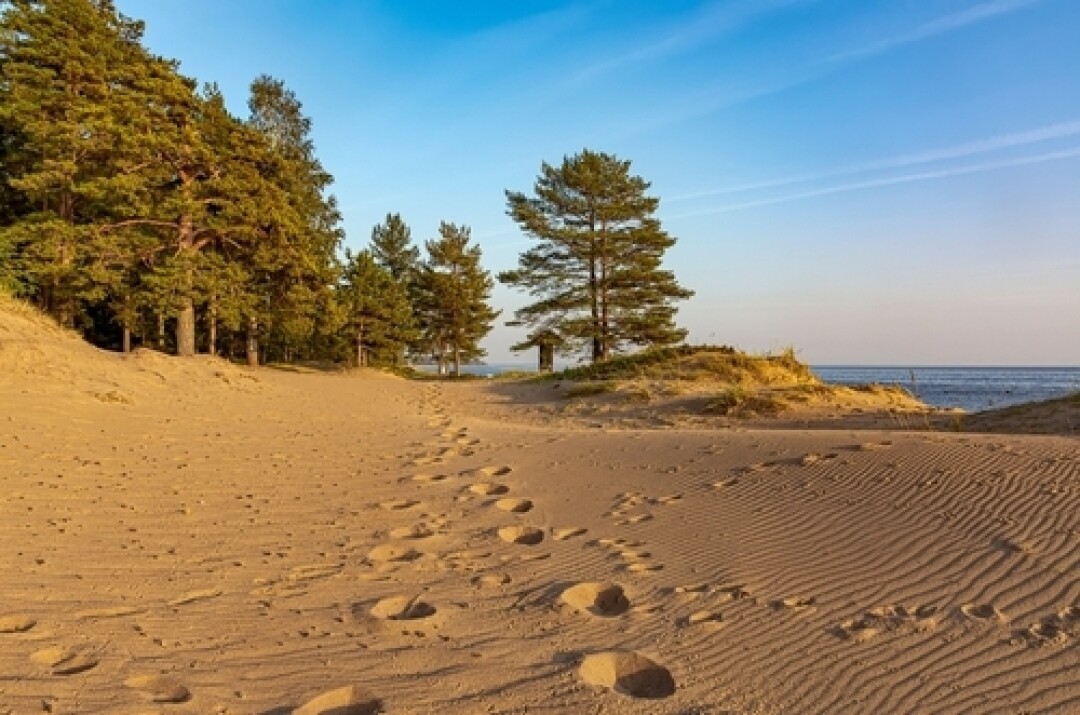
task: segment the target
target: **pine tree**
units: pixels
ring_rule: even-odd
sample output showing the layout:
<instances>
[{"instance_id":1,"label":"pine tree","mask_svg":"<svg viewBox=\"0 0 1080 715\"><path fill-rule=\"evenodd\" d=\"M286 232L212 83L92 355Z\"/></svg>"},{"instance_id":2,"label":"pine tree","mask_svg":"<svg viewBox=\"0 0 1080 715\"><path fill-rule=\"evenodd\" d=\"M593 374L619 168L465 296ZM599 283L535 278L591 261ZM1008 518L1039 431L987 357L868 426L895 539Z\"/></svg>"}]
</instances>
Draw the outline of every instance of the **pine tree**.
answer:
<instances>
[{"instance_id":1,"label":"pine tree","mask_svg":"<svg viewBox=\"0 0 1080 715\"><path fill-rule=\"evenodd\" d=\"M601 360L630 346L658 346L674 344L684 339L687 331L674 327L675 301L689 298L693 292L678 286L672 273L661 268L664 252L676 243L654 216L660 200L645 194L650 185L640 177L630 174L630 162L586 149L555 167L545 163L534 186L535 197L507 190L508 213L538 244L520 255L518 269L500 273L499 281L525 290L540 300L515 312L514 325L524 325L539 333L556 334L571 350L589 346L592 361Z\"/></svg>"},{"instance_id":2,"label":"pine tree","mask_svg":"<svg viewBox=\"0 0 1080 715\"><path fill-rule=\"evenodd\" d=\"M405 344L415 339L416 335L411 306L403 285L394 279L388 270L377 264L370 251L363 250L354 255L347 253L347 261L339 295L345 310L347 324L355 341L356 364L360 367L378 364L398 364Z\"/></svg>"},{"instance_id":3,"label":"pine tree","mask_svg":"<svg viewBox=\"0 0 1080 715\"><path fill-rule=\"evenodd\" d=\"M132 117L124 98L132 83L132 48L138 46L143 26L118 14L109 0L68 0L52 2L8 0L0 17L0 124L9 136L3 140L5 199L23 203L24 211L0 229L0 245L18 256L21 284L64 324L73 325L83 304L103 299L110 267L98 259L104 251L97 244L99 224L111 220L117 196L123 192L128 180L117 149Z\"/></svg>"},{"instance_id":4,"label":"pine tree","mask_svg":"<svg viewBox=\"0 0 1080 715\"><path fill-rule=\"evenodd\" d=\"M399 214L388 214L385 223L373 227L371 239L371 253L377 264L388 270L394 280L407 285L415 280L415 274L419 264L419 249L412 244L410 230Z\"/></svg>"},{"instance_id":5,"label":"pine tree","mask_svg":"<svg viewBox=\"0 0 1080 715\"><path fill-rule=\"evenodd\" d=\"M440 373L444 372L448 361L452 364L452 375L459 375L462 362L483 357L486 353L479 345L480 340L488 334L500 311L493 310L488 303L494 283L489 273L480 266L481 252L479 246L469 246L471 232L469 227L443 222L440 226L438 239L427 241L425 245L429 257L421 272L420 284L423 297L421 309L423 335L440 365Z\"/></svg>"},{"instance_id":6,"label":"pine tree","mask_svg":"<svg viewBox=\"0 0 1080 715\"><path fill-rule=\"evenodd\" d=\"M410 229L398 213L388 213L384 222L372 228L371 243L371 253L377 264L388 270L392 277L404 287L414 311L414 322L419 323L422 319L417 311L422 301L422 297L419 283L420 271L420 251L412 242ZM415 339L405 346L410 354L424 354L426 343L419 332Z\"/></svg>"},{"instance_id":7,"label":"pine tree","mask_svg":"<svg viewBox=\"0 0 1080 715\"><path fill-rule=\"evenodd\" d=\"M339 329L335 311L328 308L333 299L331 289L340 274L337 252L341 241L340 217L334 197L326 193L333 179L316 157L310 134L312 125L296 95L279 80L263 75L252 83L248 105L250 113L248 124L267 140L276 160L266 167L265 177L279 188L288 203L291 220L270 225L267 237L251 260L258 310L249 322L249 343L260 332L266 335L271 347L283 360L298 356L311 357L311 349L320 334L325 338Z\"/></svg>"}]
</instances>

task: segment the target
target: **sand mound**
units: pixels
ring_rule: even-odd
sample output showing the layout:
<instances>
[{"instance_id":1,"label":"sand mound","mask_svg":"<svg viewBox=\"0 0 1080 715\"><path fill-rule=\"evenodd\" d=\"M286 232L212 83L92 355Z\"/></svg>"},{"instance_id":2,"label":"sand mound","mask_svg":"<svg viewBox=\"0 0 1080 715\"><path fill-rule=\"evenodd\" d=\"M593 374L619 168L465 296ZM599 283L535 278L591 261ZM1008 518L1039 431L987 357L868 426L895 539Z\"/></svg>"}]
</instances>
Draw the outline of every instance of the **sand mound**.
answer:
<instances>
[{"instance_id":1,"label":"sand mound","mask_svg":"<svg viewBox=\"0 0 1080 715\"><path fill-rule=\"evenodd\" d=\"M504 541L515 544L528 545L536 545L542 542L544 538L544 532L538 528L525 526L514 526L512 527L503 527L498 530L498 536Z\"/></svg>"},{"instance_id":2,"label":"sand mound","mask_svg":"<svg viewBox=\"0 0 1080 715\"><path fill-rule=\"evenodd\" d=\"M127 355L100 350L88 344L75 332L61 328L52 319L26 304L0 294L0 389L15 388L21 393L63 394L108 404L131 405L143 399L172 399L185 402L218 394L224 389L250 392L261 388L261 383L250 371L233 365L222 359L207 356L179 359L150 350L138 349Z\"/></svg>"},{"instance_id":3,"label":"sand mound","mask_svg":"<svg viewBox=\"0 0 1080 715\"><path fill-rule=\"evenodd\" d=\"M368 552L368 558L374 562L387 562L410 561L419 557L419 553L411 547L392 543L378 545Z\"/></svg>"},{"instance_id":4,"label":"sand mound","mask_svg":"<svg viewBox=\"0 0 1080 715\"><path fill-rule=\"evenodd\" d=\"M525 513L530 511L533 507L533 503L531 500L522 498L506 498L496 501L495 506L501 510L513 513Z\"/></svg>"},{"instance_id":5,"label":"sand mound","mask_svg":"<svg viewBox=\"0 0 1080 715\"><path fill-rule=\"evenodd\" d=\"M96 667L99 663L99 659L91 649L82 647L55 646L39 650L31 654L30 660L49 669L53 675L72 675L82 673Z\"/></svg>"},{"instance_id":6,"label":"sand mound","mask_svg":"<svg viewBox=\"0 0 1080 715\"><path fill-rule=\"evenodd\" d=\"M629 608L630 604L621 586L611 583L586 582L578 584L567 589L561 594L561 600L576 609L600 616L616 616L626 612Z\"/></svg>"},{"instance_id":7,"label":"sand mound","mask_svg":"<svg viewBox=\"0 0 1080 715\"><path fill-rule=\"evenodd\" d=\"M1076 435L1080 434L1080 393L1056 399L985 411L962 417L956 423L964 432L983 432L1021 434L1055 434Z\"/></svg>"},{"instance_id":8,"label":"sand mound","mask_svg":"<svg viewBox=\"0 0 1080 715\"><path fill-rule=\"evenodd\" d=\"M675 680L666 668L635 652L612 651L592 654L584 658L579 671L583 681L591 685L608 688L622 694L637 698L659 699L671 696L675 691Z\"/></svg>"},{"instance_id":9,"label":"sand mound","mask_svg":"<svg viewBox=\"0 0 1080 715\"><path fill-rule=\"evenodd\" d=\"M182 703L190 700L191 694L187 687L174 677L161 675L142 675L130 677L125 681L125 685L141 692L152 702L159 703Z\"/></svg>"},{"instance_id":10,"label":"sand mound","mask_svg":"<svg viewBox=\"0 0 1080 715\"><path fill-rule=\"evenodd\" d=\"M381 701L362 688L355 686L346 686L319 695L292 711L292 715L375 715L383 710Z\"/></svg>"},{"instance_id":11,"label":"sand mound","mask_svg":"<svg viewBox=\"0 0 1080 715\"><path fill-rule=\"evenodd\" d=\"M370 610L371 615L377 618L389 620L411 620L427 618L435 614L436 610L434 606L420 600L420 596L398 596L383 599L377 602Z\"/></svg>"},{"instance_id":12,"label":"sand mound","mask_svg":"<svg viewBox=\"0 0 1080 715\"><path fill-rule=\"evenodd\" d=\"M38 622L34 619L22 614L14 614L0 617L0 633L21 633L31 630Z\"/></svg>"}]
</instances>

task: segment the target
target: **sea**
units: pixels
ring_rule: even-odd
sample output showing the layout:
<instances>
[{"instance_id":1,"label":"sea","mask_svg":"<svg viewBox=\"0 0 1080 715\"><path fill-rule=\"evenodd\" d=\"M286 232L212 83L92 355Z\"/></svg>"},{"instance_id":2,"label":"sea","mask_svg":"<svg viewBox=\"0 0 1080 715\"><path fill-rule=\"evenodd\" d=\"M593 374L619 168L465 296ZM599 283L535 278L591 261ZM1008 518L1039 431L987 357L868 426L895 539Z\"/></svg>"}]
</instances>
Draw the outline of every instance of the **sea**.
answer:
<instances>
[{"instance_id":1,"label":"sea","mask_svg":"<svg viewBox=\"0 0 1080 715\"><path fill-rule=\"evenodd\" d=\"M1080 392L1080 367L933 367L813 365L812 370L825 382L839 385L866 384L898 385L929 405L944 408L958 408L970 413L1060 397ZM493 363L462 366L462 371L473 375L493 377L510 371L535 372L535 363Z\"/></svg>"},{"instance_id":2,"label":"sea","mask_svg":"<svg viewBox=\"0 0 1080 715\"><path fill-rule=\"evenodd\" d=\"M1080 367L990 367L812 366L813 371L825 382L835 384L873 384L896 385L904 388L929 405L945 408L960 408L970 413L1056 398L1080 392Z\"/></svg>"}]
</instances>

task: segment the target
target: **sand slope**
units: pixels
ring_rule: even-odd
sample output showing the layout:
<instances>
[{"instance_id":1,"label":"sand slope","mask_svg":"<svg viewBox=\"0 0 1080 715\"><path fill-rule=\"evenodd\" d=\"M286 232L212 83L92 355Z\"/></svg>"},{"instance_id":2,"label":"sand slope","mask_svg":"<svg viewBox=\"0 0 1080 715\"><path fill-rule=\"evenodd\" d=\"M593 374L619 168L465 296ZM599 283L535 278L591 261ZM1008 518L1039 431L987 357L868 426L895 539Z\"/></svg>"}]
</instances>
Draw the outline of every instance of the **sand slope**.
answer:
<instances>
[{"instance_id":1,"label":"sand slope","mask_svg":"<svg viewBox=\"0 0 1080 715\"><path fill-rule=\"evenodd\" d=\"M140 388L141 367L116 360L106 378L133 392L131 402L95 400L80 388L102 378L73 370L57 384L6 375L0 395L0 713L270 713L343 711L402 713L1064 713L1080 711L1080 445L1074 438L840 430L712 429L612 429L536 419L512 422L505 395L486 384L413 383L379 375L304 375L261 370L255 390L221 380L216 363L197 365L155 356L156 386Z\"/></svg>"}]
</instances>

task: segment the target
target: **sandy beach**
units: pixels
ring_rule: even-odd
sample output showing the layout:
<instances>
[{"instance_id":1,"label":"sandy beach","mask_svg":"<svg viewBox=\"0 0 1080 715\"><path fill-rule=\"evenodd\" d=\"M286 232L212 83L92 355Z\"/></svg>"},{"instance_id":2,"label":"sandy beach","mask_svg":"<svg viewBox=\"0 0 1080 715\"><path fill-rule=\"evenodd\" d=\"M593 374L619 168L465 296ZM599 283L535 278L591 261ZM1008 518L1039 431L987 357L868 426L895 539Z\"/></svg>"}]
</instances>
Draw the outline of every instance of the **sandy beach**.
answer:
<instances>
[{"instance_id":1,"label":"sandy beach","mask_svg":"<svg viewBox=\"0 0 1080 715\"><path fill-rule=\"evenodd\" d=\"M579 412L570 415L526 384L405 380L376 372L248 371L214 360L104 354L25 316L3 315L0 332L0 713L1014 713L1067 713L1080 711L1080 444L1075 435L960 434L854 423L632 426Z\"/></svg>"}]
</instances>

